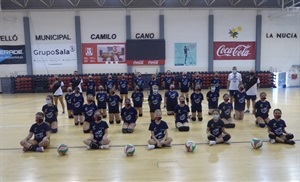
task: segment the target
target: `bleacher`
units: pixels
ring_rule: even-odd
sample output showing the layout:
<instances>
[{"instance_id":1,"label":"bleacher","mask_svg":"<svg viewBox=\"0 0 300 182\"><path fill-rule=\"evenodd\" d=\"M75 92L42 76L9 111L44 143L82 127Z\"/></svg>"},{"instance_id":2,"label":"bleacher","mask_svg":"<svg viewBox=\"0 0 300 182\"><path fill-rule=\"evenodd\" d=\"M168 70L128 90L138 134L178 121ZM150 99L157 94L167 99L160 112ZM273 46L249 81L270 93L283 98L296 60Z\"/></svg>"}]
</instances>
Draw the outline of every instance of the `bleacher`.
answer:
<instances>
[{"instance_id":1,"label":"bleacher","mask_svg":"<svg viewBox=\"0 0 300 182\"><path fill-rule=\"evenodd\" d=\"M54 82L54 75L22 75L15 77L11 77L13 83L11 91L12 89L16 93L29 93L50 92L49 86ZM260 71L255 73L260 79L261 84L261 88L275 88L275 76L272 72L268 71ZM92 75L95 82L96 82L97 88L101 83L103 86L106 81L109 74L107 73L102 74L100 73L95 73L91 74L78 75L83 79L83 83L82 87L84 92L86 88L85 84L88 80L88 76ZM203 80L202 87L204 90L210 86L210 82L214 75L214 72L199 72L202 79ZM73 76L72 74L60 74L59 77L64 83L63 91L66 91ZM226 88L228 75L231 72L219 72L219 77L221 81L221 88ZM132 73L124 73L129 83L129 90L134 90L134 83L135 75ZM178 88L178 82L181 77L182 72L173 72L172 75L175 79L176 84L176 88ZM122 73L111 73L112 76L115 83L118 83L121 78ZM162 84L166 73L158 73L157 78ZM187 74L192 80L196 72L188 72ZM249 72L242 71L241 73L243 78L249 75ZM151 77L150 73L148 75L142 75L146 81L150 79L144 77ZM145 89L148 89L148 84L149 83L145 82Z\"/></svg>"}]
</instances>

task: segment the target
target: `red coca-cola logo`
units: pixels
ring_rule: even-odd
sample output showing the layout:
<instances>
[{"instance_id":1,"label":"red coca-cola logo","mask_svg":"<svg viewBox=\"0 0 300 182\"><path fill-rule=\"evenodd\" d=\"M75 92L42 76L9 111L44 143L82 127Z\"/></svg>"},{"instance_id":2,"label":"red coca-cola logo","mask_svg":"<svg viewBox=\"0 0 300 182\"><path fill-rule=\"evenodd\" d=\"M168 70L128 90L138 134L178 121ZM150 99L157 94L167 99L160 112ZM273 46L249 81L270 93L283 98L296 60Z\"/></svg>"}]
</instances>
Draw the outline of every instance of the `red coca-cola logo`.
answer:
<instances>
[{"instance_id":1,"label":"red coca-cola logo","mask_svg":"<svg viewBox=\"0 0 300 182\"><path fill-rule=\"evenodd\" d=\"M165 60L128 60L126 61L128 65L163 65L165 64Z\"/></svg>"},{"instance_id":2,"label":"red coca-cola logo","mask_svg":"<svg viewBox=\"0 0 300 182\"><path fill-rule=\"evenodd\" d=\"M148 65L158 65L159 63L159 61L157 60L148 60Z\"/></svg>"},{"instance_id":3,"label":"red coca-cola logo","mask_svg":"<svg viewBox=\"0 0 300 182\"><path fill-rule=\"evenodd\" d=\"M214 60L244 60L255 59L255 42L215 42L214 45Z\"/></svg>"},{"instance_id":4,"label":"red coca-cola logo","mask_svg":"<svg viewBox=\"0 0 300 182\"><path fill-rule=\"evenodd\" d=\"M224 45L223 45L219 47L217 51L217 55L220 56L241 56L245 57L250 55L249 48L252 46L248 45L239 45L236 47L227 47Z\"/></svg>"},{"instance_id":5,"label":"red coca-cola logo","mask_svg":"<svg viewBox=\"0 0 300 182\"><path fill-rule=\"evenodd\" d=\"M144 61L142 60L138 60L140 61L133 61L133 63L131 64L136 65L143 65L144 63Z\"/></svg>"}]
</instances>

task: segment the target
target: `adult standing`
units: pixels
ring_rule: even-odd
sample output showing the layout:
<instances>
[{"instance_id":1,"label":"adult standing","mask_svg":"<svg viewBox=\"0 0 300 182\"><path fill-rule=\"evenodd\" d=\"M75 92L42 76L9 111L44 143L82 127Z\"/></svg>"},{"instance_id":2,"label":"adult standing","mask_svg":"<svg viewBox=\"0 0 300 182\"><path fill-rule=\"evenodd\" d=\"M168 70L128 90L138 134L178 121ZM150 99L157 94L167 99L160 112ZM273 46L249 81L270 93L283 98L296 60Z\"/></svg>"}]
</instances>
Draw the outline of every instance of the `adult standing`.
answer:
<instances>
[{"instance_id":1,"label":"adult standing","mask_svg":"<svg viewBox=\"0 0 300 182\"><path fill-rule=\"evenodd\" d=\"M82 89L81 84L82 86L83 81L79 76L77 71L74 71L73 77L70 81L70 86L71 86L73 91L75 91L75 88L78 87L79 89L79 93L82 94Z\"/></svg>"},{"instance_id":2,"label":"adult standing","mask_svg":"<svg viewBox=\"0 0 300 182\"><path fill-rule=\"evenodd\" d=\"M252 112L253 112L256 99L257 99L257 95L258 89L260 86L260 79L255 75L255 71L254 70L250 70L249 76L246 77L245 82L246 99L247 101L246 103L247 107L247 111L246 109L245 113L249 113L250 112L249 107L250 109L250 100L252 100Z\"/></svg>"},{"instance_id":3,"label":"adult standing","mask_svg":"<svg viewBox=\"0 0 300 182\"><path fill-rule=\"evenodd\" d=\"M56 107L58 103L58 99L60 101L63 111L62 113L64 114L65 112L65 107L63 99L64 99L63 96L63 92L62 88L64 85L63 81L60 80L58 76L59 75L56 75L54 76L55 80L50 87L52 90L53 95L54 99L54 103Z\"/></svg>"},{"instance_id":4,"label":"adult standing","mask_svg":"<svg viewBox=\"0 0 300 182\"><path fill-rule=\"evenodd\" d=\"M236 92L237 92L239 88L239 85L242 84L242 78L241 74L237 72L237 68L235 65L232 69L232 74L231 72L228 76L227 88L229 92L230 96L230 102L233 103L233 97L235 93Z\"/></svg>"}]
</instances>

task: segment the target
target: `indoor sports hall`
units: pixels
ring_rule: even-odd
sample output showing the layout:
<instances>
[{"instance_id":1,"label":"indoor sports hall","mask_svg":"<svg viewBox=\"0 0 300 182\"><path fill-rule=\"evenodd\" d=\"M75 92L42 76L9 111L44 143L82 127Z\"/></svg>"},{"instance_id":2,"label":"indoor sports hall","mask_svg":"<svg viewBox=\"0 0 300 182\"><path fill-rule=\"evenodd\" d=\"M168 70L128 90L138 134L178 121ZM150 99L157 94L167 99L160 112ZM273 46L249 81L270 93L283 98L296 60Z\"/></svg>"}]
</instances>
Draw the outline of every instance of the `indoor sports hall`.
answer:
<instances>
[{"instance_id":1,"label":"indoor sports hall","mask_svg":"<svg viewBox=\"0 0 300 182\"><path fill-rule=\"evenodd\" d=\"M129 182L170 181L300 181L300 89L300 0L0 0L0 182L93 181L125 181ZM124 107L131 107L135 103L131 97L135 92L142 92L144 96L141 101L142 115L137 115L135 130L124 130L125 112L115 113L123 116L119 125L117 117L113 124L109 115L113 113L110 95L123 96L116 105L118 112ZM238 113L231 107L227 120L231 119L235 126L230 128L218 113L210 108L212 103L207 100L211 92L218 92L217 104L230 103L241 102L244 107L240 112L244 116L242 120L236 119ZM95 110L91 117L93 121L81 124L88 114L83 105L78 113L76 109L75 97L82 97L83 104L95 103L99 105L96 94L102 93L100 86L109 93L104 101L107 110L94 118ZM184 111L187 115L188 131L179 124L181 111L176 109L182 104L192 109L195 101L190 95L202 92L202 117L198 114L194 120L191 112ZM261 122L258 109L253 113L253 103L248 107L246 103L247 95L258 96L254 103L255 108L260 108L266 100L270 105L265 111L269 115ZM168 126L161 135L173 138L171 146L161 142L153 125L164 121ZM86 142L91 136L96 137L95 128L97 121L108 124L101 142L94 141ZM224 135L215 136L210 129L215 126L207 124L214 121L223 123L219 125L231 138L225 140ZM43 135L40 145L33 143L39 137L36 130L41 124L51 137ZM178 91L175 108L169 109L168 93ZM161 100L158 105L161 109L161 115L153 109L155 95L161 95ZM185 77L188 84L188 97L181 99L180 94L184 92ZM285 131L280 128L273 131L270 127L276 127L276 121L286 124ZM57 109L57 116L50 116L47 110L50 106ZM232 93L235 98L232 102L224 101L223 96ZM70 114L66 97L69 93L71 99ZM110 143L101 143L106 133ZM281 117L272 111L277 108L281 110ZM33 141L25 139L29 134L34 134ZM57 105L50 101L52 97L58 100ZM238 89L230 88L233 80ZM173 86L167 84L167 79L172 79ZM160 88L157 93L152 85L156 85ZM54 117L49 127L47 119ZM238 93L243 93L245 97L241 100ZM108 86L112 82L116 92ZM126 93L122 91L124 82L126 85ZM247 94L250 88L256 94ZM125 100L127 92L131 102ZM258 78L255 83L250 80L254 78ZM51 142L48 146L41 142ZM147 142L152 138L155 143ZM90 126L85 130L86 123ZM217 107L223 112L222 107Z\"/></svg>"}]
</instances>

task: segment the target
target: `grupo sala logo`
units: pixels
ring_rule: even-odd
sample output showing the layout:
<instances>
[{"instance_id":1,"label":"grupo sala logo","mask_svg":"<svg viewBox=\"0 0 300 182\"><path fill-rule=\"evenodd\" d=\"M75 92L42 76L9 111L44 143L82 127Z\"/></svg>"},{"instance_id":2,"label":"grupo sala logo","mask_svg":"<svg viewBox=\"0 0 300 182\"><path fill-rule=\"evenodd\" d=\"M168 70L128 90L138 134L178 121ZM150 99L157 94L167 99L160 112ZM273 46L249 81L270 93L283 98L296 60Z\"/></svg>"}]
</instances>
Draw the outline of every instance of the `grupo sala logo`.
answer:
<instances>
[{"instance_id":1,"label":"grupo sala logo","mask_svg":"<svg viewBox=\"0 0 300 182\"><path fill-rule=\"evenodd\" d=\"M240 26L239 26L236 28L229 29L229 34L231 38L238 38L239 31L240 33L242 31L242 27Z\"/></svg>"}]
</instances>

